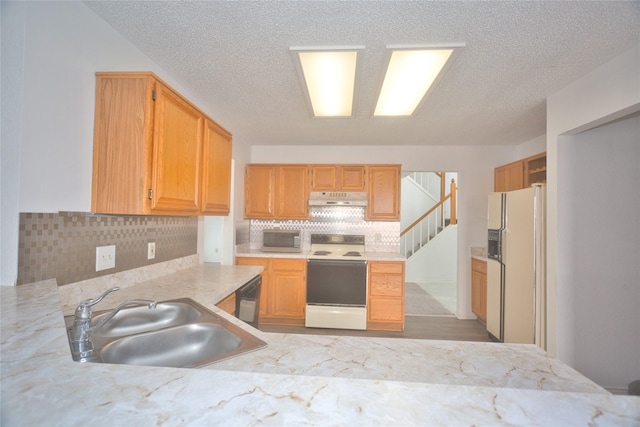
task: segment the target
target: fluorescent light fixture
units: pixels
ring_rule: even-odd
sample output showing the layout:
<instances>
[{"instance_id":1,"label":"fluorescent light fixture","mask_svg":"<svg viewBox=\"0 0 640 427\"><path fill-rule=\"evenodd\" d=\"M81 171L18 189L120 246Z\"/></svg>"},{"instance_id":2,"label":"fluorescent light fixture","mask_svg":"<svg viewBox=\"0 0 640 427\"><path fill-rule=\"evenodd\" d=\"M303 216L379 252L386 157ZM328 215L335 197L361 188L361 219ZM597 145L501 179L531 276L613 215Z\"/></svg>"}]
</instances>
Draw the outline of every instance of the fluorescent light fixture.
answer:
<instances>
[{"instance_id":1,"label":"fluorescent light fixture","mask_svg":"<svg viewBox=\"0 0 640 427\"><path fill-rule=\"evenodd\" d=\"M320 48L304 50L303 48L292 48L291 50L296 52L305 85L314 116L319 117L328 117L353 116L353 103L355 92L355 86L358 48Z\"/></svg>"},{"instance_id":2,"label":"fluorescent light fixture","mask_svg":"<svg viewBox=\"0 0 640 427\"><path fill-rule=\"evenodd\" d=\"M414 47L395 48L389 47L392 51L384 80L373 116L412 116L429 90L443 73L446 65L450 64L457 47L426 47L422 48Z\"/></svg>"}]
</instances>

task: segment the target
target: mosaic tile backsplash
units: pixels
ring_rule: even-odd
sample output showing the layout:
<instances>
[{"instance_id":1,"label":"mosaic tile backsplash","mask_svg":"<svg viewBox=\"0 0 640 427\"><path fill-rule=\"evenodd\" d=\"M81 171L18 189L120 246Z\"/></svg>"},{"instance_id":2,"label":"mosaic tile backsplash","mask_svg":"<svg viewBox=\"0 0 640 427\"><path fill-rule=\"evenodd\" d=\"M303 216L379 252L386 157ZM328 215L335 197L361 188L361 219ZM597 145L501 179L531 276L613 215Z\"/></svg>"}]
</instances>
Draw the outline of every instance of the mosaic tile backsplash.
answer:
<instances>
[{"instance_id":1,"label":"mosaic tile backsplash","mask_svg":"<svg viewBox=\"0 0 640 427\"><path fill-rule=\"evenodd\" d=\"M197 254L197 239L198 217L146 216L121 216L101 215L79 212L60 212L58 213L21 213L19 226L18 285L54 278L62 285ZM115 268L95 272L97 246L116 245L116 255ZM149 242L156 242L156 259L147 260L147 246Z\"/></svg>"},{"instance_id":2,"label":"mosaic tile backsplash","mask_svg":"<svg viewBox=\"0 0 640 427\"><path fill-rule=\"evenodd\" d=\"M332 207L312 207L309 220L251 220L249 241L251 249L259 249L262 245L262 233L264 229L278 228L285 230L301 230L301 250L309 250L311 234L356 234L365 236L365 251L370 252L399 252L400 244L400 222L365 221L365 211L363 207L336 206Z\"/></svg>"}]
</instances>

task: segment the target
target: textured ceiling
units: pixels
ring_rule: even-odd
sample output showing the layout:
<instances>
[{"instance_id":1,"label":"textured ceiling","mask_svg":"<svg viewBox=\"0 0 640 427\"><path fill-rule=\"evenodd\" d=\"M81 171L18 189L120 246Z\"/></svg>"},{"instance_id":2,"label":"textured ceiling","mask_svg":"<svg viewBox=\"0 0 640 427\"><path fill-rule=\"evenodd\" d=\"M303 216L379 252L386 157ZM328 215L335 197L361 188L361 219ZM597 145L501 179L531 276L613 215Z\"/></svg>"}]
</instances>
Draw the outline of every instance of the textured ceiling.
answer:
<instances>
[{"instance_id":1,"label":"textured ceiling","mask_svg":"<svg viewBox=\"0 0 640 427\"><path fill-rule=\"evenodd\" d=\"M451 1L311 1L275 2L239 1L171 2L131 1L121 2L99 1L85 3L138 48L213 106L208 113L234 134L234 138L255 145L486 145L519 144L545 133L545 97L640 42L640 2L582 1L455 2ZM386 45L426 45L464 42L465 48L417 113L411 118L373 118L372 113L383 73ZM365 45L354 118L311 118L289 47Z\"/></svg>"}]
</instances>

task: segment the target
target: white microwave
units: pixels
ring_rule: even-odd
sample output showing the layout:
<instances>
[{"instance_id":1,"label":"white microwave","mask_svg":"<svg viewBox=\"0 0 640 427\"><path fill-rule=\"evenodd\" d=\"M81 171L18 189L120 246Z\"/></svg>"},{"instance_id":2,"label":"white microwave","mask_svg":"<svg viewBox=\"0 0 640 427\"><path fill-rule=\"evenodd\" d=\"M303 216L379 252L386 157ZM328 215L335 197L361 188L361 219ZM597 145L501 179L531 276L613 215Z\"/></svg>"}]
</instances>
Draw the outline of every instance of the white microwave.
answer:
<instances>
[{"instance_id":1,"label":"white microwave","mask_svg":"<svg viewBox=\"0 0 640 427\"><path fill-rule=\"evenodd\" d=\"M263 230L263 244L261 250L265 252L285 252L296 253L301 251L301 247L300 230L266 229L268 230Z\"/></svg>"}]
</instances>

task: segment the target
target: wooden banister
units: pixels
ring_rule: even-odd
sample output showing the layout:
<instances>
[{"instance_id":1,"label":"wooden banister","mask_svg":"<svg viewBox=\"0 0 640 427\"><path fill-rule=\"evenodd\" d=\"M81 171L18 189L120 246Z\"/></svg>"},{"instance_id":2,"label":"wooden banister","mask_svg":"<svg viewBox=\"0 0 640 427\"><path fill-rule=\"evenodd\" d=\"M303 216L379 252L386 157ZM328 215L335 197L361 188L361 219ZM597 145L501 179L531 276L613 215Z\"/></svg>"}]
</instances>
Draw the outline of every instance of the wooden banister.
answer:
<instances>
[{"instance_id":1,"label":"wooden banister","mask_svg":"<svg viewBox=\"0 0 640 427\"><path fill-rule=\"evenodd\" d=\"M451 199L450 208L451 214L450 220L450 224L457 224L456 209L456 198L457 186L454 179L452 179L450 185L450 193L443 198L435 205L422 215L416 220L402 231L399 236L402 236L419 223L430 214L439 208L442 207L447 200Z\"/></svg>"}]
</instances>

